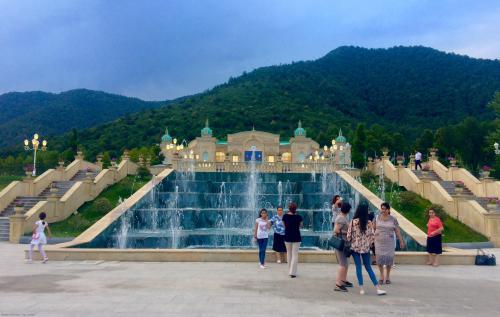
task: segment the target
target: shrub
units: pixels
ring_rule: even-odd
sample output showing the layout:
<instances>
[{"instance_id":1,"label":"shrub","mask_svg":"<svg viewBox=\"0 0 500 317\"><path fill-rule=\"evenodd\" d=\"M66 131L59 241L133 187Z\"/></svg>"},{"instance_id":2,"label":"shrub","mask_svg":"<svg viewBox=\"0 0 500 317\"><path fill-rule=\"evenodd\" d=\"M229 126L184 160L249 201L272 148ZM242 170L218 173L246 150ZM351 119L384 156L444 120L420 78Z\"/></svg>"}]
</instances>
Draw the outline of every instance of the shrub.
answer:
<instances>
[{"instance_id":1,"label":"shrub","mask_svg":"<svg viewBox=\"0 0 500 317\"><path fill-rule=\"evenodd\" d=\"M376 179L377 177L374 173L368 170L364 170L366 171L361 172L360 177L362 181L362 183L369 183L371 181Z\"/></svg>"},{"instance_id":2,"label":"shrub","mask_svg":"<svg viewBox=\"0 0 500 317\"><path fill-rule=\"evenodd\" d=\"M427 219L428 215L428 210L432 209L433 210L434 210L437 217L438 217L444 222L448 215L445 211L443 206L438 204L432 204L423 212L425 212L425 216Z\"/></svg>"},{"instance_id":3,"label":"shrub","mask_svg":"<svg viewBox=\"0 0 500 317\"><path fill-rule=\"evenodd\" d=\"M139 167L137 171L137 174L140 179L144 179L149 177L151 174L149 170L145 167Z\"/></svg>"},{"instance_id":4,"label":"shrub","mask_svg":"<svg viewBox=\"0 0 500 317\"><path fill-rule=\"evenodd\" d=\"M419 196L416 194L412 192L408 191L404 191L399 194L400 202L401 205L412 205L414 206L419 204Z\"/></svg>"},{"instance_id":5,"label":"shrub","mask_svg":"<svg viewBox=\"0 0 500 317\"><path fill-rule=\"evenodd\" d=\"M94 201L95 210L100 213L104 214L110 211L113 207L112 203L106 198L102 197L97 199L96 199L95 203Z\"/></svg>"}]
</instances>

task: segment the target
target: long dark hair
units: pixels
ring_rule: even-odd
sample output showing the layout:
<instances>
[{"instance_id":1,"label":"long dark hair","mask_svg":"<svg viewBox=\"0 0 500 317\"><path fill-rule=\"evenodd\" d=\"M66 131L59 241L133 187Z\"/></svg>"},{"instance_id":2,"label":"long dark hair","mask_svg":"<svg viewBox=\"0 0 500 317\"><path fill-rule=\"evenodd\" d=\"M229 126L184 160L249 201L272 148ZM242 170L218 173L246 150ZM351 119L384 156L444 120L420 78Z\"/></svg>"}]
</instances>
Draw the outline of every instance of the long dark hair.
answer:
<instances>
[{"instance_id":1,"label":"long dark hair","mask_svg":"<svg viewBox=\"0 0 500 317\"><path fill-rule=\"evenodd\" d=\"M359 219L359 225L362 233L366 233L365 232L367 228L368 218L368 205L364 203L360 203L362 204L359 204L354 215L353 219Z\"/></svg>"},{"instance_id":2,"label":"long dark hair","mask_svg":"<svg viewBox=\"0 0 500 317\"><path fill-rule=\"evenodd\" d=\"M347 202L343 202L345 203L342 203L341 210L340 208L341 213L346 214L348 214L349 213L351 209L351 205Z\"/></svg>"},{"instance_id":3,"label":"long dark hair","mask_svg":"<svg viewBox=\"0 0 500 317\"><path fill-rule=\"evenodd\" d=\"M334 196L331 203L332 205L336 204L340 197L340 195L334 195Z\"/></svg>"},{"instance_id":4,"label":"long dark hair","mask_svg":"<svg viewBox=\"0 0 500 317\"><path fill-rule=\"evenodd\" d=\"M295 214L296 214L297 205L293 202L291 202L288 207L290 213Z\"/></svg>"}]
</instances>

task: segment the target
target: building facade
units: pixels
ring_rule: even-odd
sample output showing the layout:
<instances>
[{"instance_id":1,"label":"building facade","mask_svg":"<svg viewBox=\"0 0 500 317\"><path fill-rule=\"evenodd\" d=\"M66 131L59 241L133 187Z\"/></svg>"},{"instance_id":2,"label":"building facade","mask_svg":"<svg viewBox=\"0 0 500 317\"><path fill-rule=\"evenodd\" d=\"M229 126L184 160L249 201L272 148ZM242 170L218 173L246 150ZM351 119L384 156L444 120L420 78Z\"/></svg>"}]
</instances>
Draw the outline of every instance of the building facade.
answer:
<instances>
[{"instance_id":1,"label":"building facade","mask_svg":"<svg viewBox=\"0 0 500 317\"><path fill-rule=\"evenodd\" d=\"M332 163L341 166L351 166L350 146L340 130L336 139L332 140L332 145L322 147L308 136L300 121L294 135L287 140L280 139L280 135L267 132L253 130L229 134L225 140L219 140L213 136L213 132L207 121L205 126L201 131L200 136L188 143L178 144L177 140L170 136L167 129L161 140L161 150L165 158L165 163L169 164L176 160L193 160L197 162L204 162L221 163L225 162L236 163L247 162L252 160L263 163L285 163L300 164L314 162Z\"/></svg>"}]
</instances>

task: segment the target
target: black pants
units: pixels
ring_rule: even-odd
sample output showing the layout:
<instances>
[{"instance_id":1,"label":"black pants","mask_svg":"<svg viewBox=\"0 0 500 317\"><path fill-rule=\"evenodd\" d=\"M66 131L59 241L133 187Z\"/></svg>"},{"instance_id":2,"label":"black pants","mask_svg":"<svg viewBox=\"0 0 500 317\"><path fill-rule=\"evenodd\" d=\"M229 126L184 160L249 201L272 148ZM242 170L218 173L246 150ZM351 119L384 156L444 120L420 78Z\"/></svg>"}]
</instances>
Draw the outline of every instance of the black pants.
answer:
<instances>
[{"instance_id":1,"label":"black pants","mask_svg":"<svg viewBox=\"0 0 500 317\"><path fill-rule=\"evenodd\" d=\"M422 171L422 168L421 161L419 160L415 160L415 170L418 170L417 166L418 168L419 166Z\"/></svg>"}]
</instances>

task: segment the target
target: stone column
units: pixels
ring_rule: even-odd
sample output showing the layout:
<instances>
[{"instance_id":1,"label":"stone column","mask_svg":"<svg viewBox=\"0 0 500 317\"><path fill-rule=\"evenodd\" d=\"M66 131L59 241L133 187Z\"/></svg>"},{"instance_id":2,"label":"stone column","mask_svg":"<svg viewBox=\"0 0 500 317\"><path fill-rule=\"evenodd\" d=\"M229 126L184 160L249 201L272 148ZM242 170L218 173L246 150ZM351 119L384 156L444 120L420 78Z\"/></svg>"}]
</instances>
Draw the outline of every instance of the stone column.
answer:
<instances>
[{"instance_id":1,"label":"stone column","mask_svg":"<svg viewBox=\"0 0 500 317\"><path fill-rule=\"evenodd\" d=\"M82 160L84 159L83 152L80 150L78 150L76 156L75 155L75 160Z\"/></svg>"},{"instance_id":2,"label":"stone column","mask_svg":"<svg viewBox=\"0 0 500 317\"><path fill-rule=\"evenodd\" d=\"M368 160L367 167L369 171L374 172L374 167L375 169L374 164L375 164L372 157L368 157Z\"/></svg>"},{"instance_id":3,"label":"stone column","mask_svg":"<svg viewBox=\"0 0 500 317\"><path fill-rule=\"evenodd\" d=\"M99 156L98 154L96 158L97 162L96 160L96 165L98 165L101 172L103 168L103 161L102 163L103 156L99 154Z\"/></svg>"},{"instance_id":4,"label":"stone column","mask_svg":"<svg viewBox=\"0 0 500 317\"><path fill-rule=\"evenodd\" d=\"M416 155L412 154L411 153L410 158L407 168L410 168L408 169L412 170L414 169L415 161L415 156Z\"/></svg>"},{"instance_id":5,"label":"stone column","mask_svg":"<svg viewBox=\"0 0 500 317\"><path fill-rule=\"evenodd\" d=\"M85 190L89 197L94 198L93 185L94 181L93 180L93 176L94 176L92 172L87 171L85 179L84 178L83 182L85 186Z\"/></svg>"},{"instance_id":6,"label":"stone column","mask_svg":"<svg viewBox=\"0 0 500 317\"><path fill-rule=\"evenodd\" d=\"M21 237L24 233L25 218L24 211L24 207L22 206L18 206L14 207L15 214L9 217L10 224L9 241L12 243L19 243Z\"/></svg>"},{"instance_id":7,"label":"stone column","mask_svg":"<svg viewBox=\"0 0 500 317\"><path fill-rule=\"evenodd\" d=\"M60 212L58 209L58 204L59 198L57 195L59 190L56 186L51 186L50 190L50 194L48 198L47 199L48 203L48 207L47 211L50 213L52 210L52 216L57 219L59 220Z\"/></svg>"},{"instance_id":8,"label":"stone column","mask_svg":"<svg viewBox=\"0 0 500 317\"><path fill-rule=\"evenodd\" d=\"M453 215L457 220L462 221L461 219L460 208L461 208L460 206L466 199L464 195L460 194L454 194L456 195L452 195L454 202L454 208L455 214Z\"/></svg>"},{"instance_id":9,"label":"stone column","mask_svg":"<svg viewBox=\"0 0 500 317\"><path fill-rule=\"evenodd\" d=\"M28 196L34 196L34 179L30 171L26 171L25 173L26 175L23 179L23 184L24 182L26 186L24 187L26 188L25 195Z\"/></svg>"}]
</instances>

